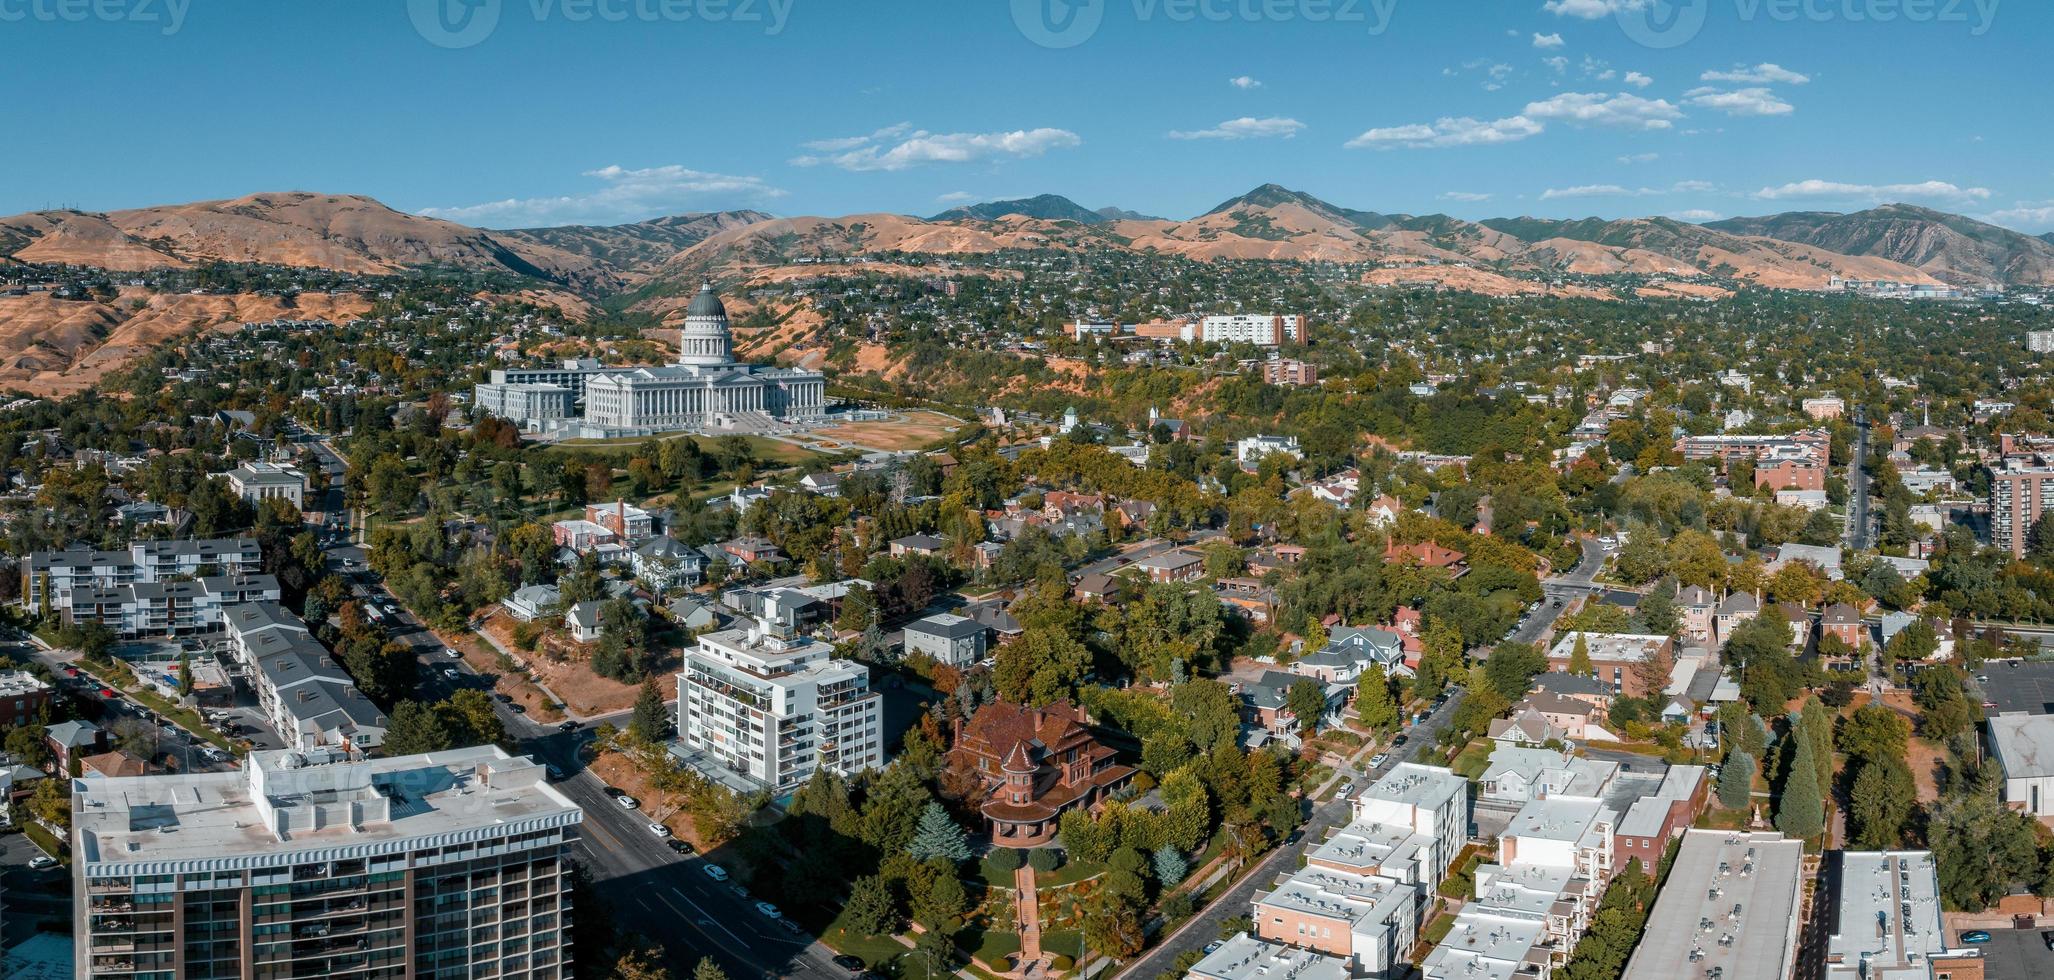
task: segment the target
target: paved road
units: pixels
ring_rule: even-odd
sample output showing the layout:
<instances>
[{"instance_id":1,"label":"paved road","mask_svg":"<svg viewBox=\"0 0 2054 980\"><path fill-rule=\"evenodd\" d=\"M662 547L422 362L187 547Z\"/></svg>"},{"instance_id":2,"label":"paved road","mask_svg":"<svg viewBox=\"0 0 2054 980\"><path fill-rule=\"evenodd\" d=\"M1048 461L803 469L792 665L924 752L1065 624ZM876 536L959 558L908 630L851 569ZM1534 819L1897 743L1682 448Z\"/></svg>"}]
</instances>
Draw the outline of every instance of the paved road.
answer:
<instances>
[{"instance_id":1,"label":"paved road","mask_svg":"<svg viewBox=\"0 0 2054 980\"><path fill-rule=\"evenodd\" d=\"M1554 625L1574 598L1600 591L1594 579L1604 565L1607 553L1603 545L1594 538L1584 538L1581 543L1583 554L1577 565L1565 574L1544 580L1542 584L1544 595L1542 606L1522 619L1508 638L1519 643L1541 645L1549 639Z\"/></svg>"},{"instance_id":2,"label":"paved road","mask_svg":"<svg viewBox=\"0 0 2054 980\"><path fill-rule=\"evenodd\" d=\"M1118 974L1136 980L1151 980L1170 971L1178 955L1199 950L1220 937L1221 924L1228 919L1249 915L1254 894L1272 888L1279 875L1298 868L1298 858L1308 846L1324 840L1329 829L1348 822L1352 813L1351 798L1339 798L1314 806L1305 825L1293 840L1267 855L1257 868L1191 920L1181 930ZM1441 731L1448 726L1465 693L1457 689L1448 700L1405 733L1406 743L1401 750L1389 752L1383 765L1367 770L1344 769L1340 774L1361 788L1385 774L1415 751L1418 745L1435 743Z\"/></svg>"},{"instance_id":3,"label":"paved road","mask_svg":"<svg viewBox=\"0 0 2054 980\"><path fill-rule=\"evenodd\" d=\"M1849 479L1849 500L1847 538L1849 545L1856 551L1868 549L1871 528L1869 482L1865 467L1868 451L1870 427L1864 413L1858 410L1856 417L1857 432Z\"/></svg>"}]
</instances>

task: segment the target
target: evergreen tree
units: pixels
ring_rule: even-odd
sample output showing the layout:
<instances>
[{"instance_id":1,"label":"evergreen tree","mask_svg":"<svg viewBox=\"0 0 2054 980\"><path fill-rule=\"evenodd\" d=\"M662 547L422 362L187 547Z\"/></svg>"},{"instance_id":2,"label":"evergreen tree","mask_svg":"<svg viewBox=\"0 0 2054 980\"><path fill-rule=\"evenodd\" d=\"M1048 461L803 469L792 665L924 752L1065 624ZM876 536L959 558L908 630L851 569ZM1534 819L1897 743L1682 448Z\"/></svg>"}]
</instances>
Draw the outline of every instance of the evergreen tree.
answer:
<instances>
[{"instance_id":1,"label":"evergreen tree","mask_svg":"<svg viewBox=\"0 0 2054 980\"><path fill-rule=\"evenodd\" d=\"M1821 800L1831 791L1834 768L1834 714L1817 697L1806 700L1801 713L1801 727L1812 748L1812 762Z\"/></svg>"},{"instance_id":2,"label":"evergreen tree","mask_svg":"<svg viewBox=\"0 0 2054 980\"><path fill-rule=\"evenodd\" d=\"M194 688L194 680L191 668L190 654L186 652L181 652L178 664L177 680L178 684L178 692L181 697L190 697Z\"/></svg>"},{"instance_id":3,"label":"evergreen tree","mask_svg":"<svg viewBox=\"0 0 2054 980\"><path fill-rule=\"evenodd\" d=\"M1188 872L1188 862L1176 849L1165 844L1154 852L1152 860L1157 880L1162 887L1166 889L1182 881Z\"/></svg>"},{"instance_id":4,"label":"evergreen tree","mask_svg":"<svg viewBox=\"0 0 2054 980\"><path fill-rule=\"evenodd\" d=\"M630 736L640 742L655 742L662 738L667 728L668 718L661 692L653 676L644 680L633 709L629 729Z\"/></svg>"},{"instance_id":5,"label":"evergreen tree","mask_svg":"<svg viewBox=\"0 0 2054 980\"><path fill-rule=\"evenodd\" d=\"M1568 669L1569 673L1581 676L1590 676L1594 674L1594 668L1590 659L1588 643L1585 634L1580 632L1576 634Z\"/></svg>"},{"instance_id":6,"label":"evergreen tree","mask_svg":"<svg viewBox=\"0 0 2054 980\"><path fill-rule=\"evenodd\" d=\"M930 931L950 936L961 927L960 919L969 909L967 894L962 883L953 866L944 866L940 861L930 865L935 873L929 878L925 889L914 896L913 911L915 920Z\"/></svg>"},{"instance_id":7,"label":"evergreen tree","mask_svg":"<svg viewBox=\"0 0 2054 980\"><path fill-rule=\"evenodd\" d=\"M1862 766L1850 789L1848 817L1850 835L1854 846L1864 849L1883 850L1900 846L1916 797L1915 781L1908 767L1901 758L1891 757Z\"/></svg>"},{"instance_id":8,"label":"evergreen tree","mask_svg":"<svg viewBox=\"0 0 2054 980\"><path fill-rule=\"evenodd\" d=\"M454 746L455 738L447 728L441 715L433 705L408 700L399 702L391 713L382 751L389 756L400 756L448 750Z\"/></svg>"},{"instance_id":9,"label":"evergreen tree","mask_svg":"<svg viewBox=\"0 0 2054 980\"><path fill-rule=\"evenodd\" d=\"M1746 809L1751 801L1752 784L1757 768L1754 758L1745 750L1735 750L1727 755L1717 785L1717 792L1720 803L1725 808L1738 811Z\"/></svg>"},{"instance_id":10,"label":"evergreen tree","mask_svg":"<svg viewBox=\"0 0 2054 980\"><path fill-rule=\"evenodd\" d=\"M729 980L722 968L710 958L702 958L695 966L692 980Z\"/></svg>"},{"instance_id":11,"label":"evergreen tree","mask_svg":"<svg viewBox=\"0 0 2054 980\"><path fill-rule=\"evenodd\" d=\"M971 853L964 831L948 814L940 802L930 801L922 812L913 838L907 847L907 852L916 859L924 861L938 858L957 864L970 859Z\"/></svg>"},{"instance_id":12,"label":"evergreen tree","mask_svg":"<svg viewBox=\"0 0 2054 980\"><path fill-rule=\"evenodd\" d=\"M1789 837L1806 839L1817 836L1824 829L1823 798L1817 776L1816 753L1810 738L1799 737L1791 764L1787 767L1783 790L1777 802L1775 826Z\"/></svg>"},{"instance_id":13,"label":"evergreen tree","mask_svg":"<svg viewBox=\"0 0 2054 980\"><path fill-rule=\"evenodd\" d=\"M857 878L852 884L844 921L849 930L863 936L885 935L896 931L899 917L896 900L890 886L881 875L865 875Z\"/></svg>"}]
</instances>

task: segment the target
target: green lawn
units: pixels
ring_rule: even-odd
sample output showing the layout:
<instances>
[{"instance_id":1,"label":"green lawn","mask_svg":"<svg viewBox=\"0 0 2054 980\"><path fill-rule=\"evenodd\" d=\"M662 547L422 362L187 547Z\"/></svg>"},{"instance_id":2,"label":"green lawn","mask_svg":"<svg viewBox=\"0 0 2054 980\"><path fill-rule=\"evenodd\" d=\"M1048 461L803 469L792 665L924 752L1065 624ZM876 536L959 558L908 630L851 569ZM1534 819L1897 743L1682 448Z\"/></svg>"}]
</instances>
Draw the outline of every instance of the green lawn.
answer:
<instances>
[{"instance_id":1,"label":"green lawn","mask_svg":"<svg viewBox=\"0 0 2054 980\"><path fill-rule=\"evenodd\" d=\"M1488 768L1494 744L1486 740L1471 741L1449 766L1453 771L1473 781L1478 780Z\"/></svg>"},{"instance_id":2,"label":"green lawn","mask_svg":"<svg viewBox=\"0 0 2054 980\"><path fill-rule=\"evenodd\" d=\"M58 840L40 824L26 818L20 824L25 835L47 854L68 863L68 856Z\"/></svg>"},{"instance_id":3,"label":"green lawn","mask_svg":"<svg viewBox=\"0 0 2054 980\"><path fill-rule=\"evenodd\" d=\"M828 454L760 436L744 435L743 439L749 443L752 452L757 458L785 464L799 464ZM574 439L562 440L551 444L550 449L614 449L636 447L651 441L650 437L614 439ZM695 440L704 451L712 452L718 436L672 436L671 438L690 438Z\"/></svg>"}]
</instances>

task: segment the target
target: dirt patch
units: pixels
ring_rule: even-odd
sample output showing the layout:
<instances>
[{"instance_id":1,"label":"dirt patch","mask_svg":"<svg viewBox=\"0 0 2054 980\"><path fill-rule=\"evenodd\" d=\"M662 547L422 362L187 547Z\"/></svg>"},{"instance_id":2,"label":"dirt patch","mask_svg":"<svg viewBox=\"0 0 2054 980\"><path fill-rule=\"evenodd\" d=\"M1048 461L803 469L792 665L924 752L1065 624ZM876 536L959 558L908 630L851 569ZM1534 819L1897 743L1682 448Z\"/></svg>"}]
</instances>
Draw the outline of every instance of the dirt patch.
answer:
<instances>
[{"instance_id":1,"label":"dirt patch","mask_svg":"<svg viewBox=\"0 0 2054 980\"><path fill-rule=\"evenodd\" d=\"M1612 292L1583 286L1557 285L1529 280L1516 279L1493 272L1464 266L1444 265L1378 269L1364 275L1364 284L1376 286L1418 287L1463 291L1498 297L1523 296L1564 296L1617 301L1618 296Z\"/></svg>"},{"instance_id":2,"label":"dirt patch","mask_svg":"<svg viewBox=\"0 0 2054 980\"><path fill-rule=\"evenodd\" d=\"M531 677L524 673L525 658L514 657L510 670L497 651L476 634L466 633L454 638L437 632L437 637L449 648L458 652L469 667L478 674L492 679L494 693L511 696L529 718L539 723L551 724L563 721L566 717L555 705L555 701L539 688Z\"/></svg>"},{"instance_id":3,"label":"dirt patch","mask_svg":"<svg viewBox=\"0 0 2054 980\"><path fill-rule=\"evenodd\" d=\"M961 427L961 421L935 413L911 412L900 421L852 423L821 430L818 434L840 441L882 450L896 451L919 449L947 436Z\"/></svg>"},{"instance_id":4,"label":"dirt patch","mask_svg":"<svg viewBox=\"0 0 2054 980\"><path fill-rule=\"evenodd\" d=\"M631 710L639 692L639 687L599 676L590 670L590 648L572 642L557 629L546 630L533 655L521 652L512 635L518 622L502 610L488 617L479 629L522 657L528 669L543 686L554 692L571 713L585 718Z\"/></svg>"},{"instance_id":5,"label":"dirt patch","mask_svg":"<svg viewBox=\"0 0 2054 980\"><path fill-rule=\"evenodd\" d=\"M620 789L640 802L639 810L652 822L658 822L669 828L674 835L689 842L702 853L708 849L706 843L699 835L691 815L685 811L685 801L678 795L660 791L653 786L649 774L626 755L613 751L603 751L590 761L589 768L604 784Z\"/></svg>"}]
</instances>

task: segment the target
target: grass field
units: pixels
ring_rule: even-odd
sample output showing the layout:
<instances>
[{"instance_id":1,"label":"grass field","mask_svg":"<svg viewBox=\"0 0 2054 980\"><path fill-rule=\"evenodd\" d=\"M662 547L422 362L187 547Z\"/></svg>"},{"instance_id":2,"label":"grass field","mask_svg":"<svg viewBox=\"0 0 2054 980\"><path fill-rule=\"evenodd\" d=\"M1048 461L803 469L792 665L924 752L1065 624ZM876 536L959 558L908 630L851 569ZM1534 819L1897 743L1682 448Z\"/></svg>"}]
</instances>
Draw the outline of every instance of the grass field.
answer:
<instances>
[{"instance_id":1,"label":"grass field","mask_svg":"<svg viewBox=\"0 0 2054 980\"><path fill-rule=\"evenodd\" d=\"M1479 779L1488 768L1494 744L1486 740L1477 740L1468 745L1456 758L1450 766L1453 771L1472 781Z\"/></svg>"},{"instance_id":2,"label":"grass field","mask_svg":"<svg viewBox=\"0 0 2054 980\"><path fill-rule=\"evenodd\" d=\"M829 439L856 444L876 449L895 451L919 449L948 436L964 424L959 420L935 412L915 411L905 413L903 420L883 422L858 422L817 430L816 435Z\"/></svg>"},{"instance_id":3,"label":"grass field","mask_svg":"<svg viewBox=\"0 0 2054 980\"><path fill-rule=\"evenodd\" d=\"M551 444L550 448L561 450L584 449L615 449L635 447L651 441L664 441L668 439L690 438L697 441L701 449L710 452L714 449L718 436L671 436L615 439L576 439L564 440ZM825 454L762 436L746 435L741 437L750 444L752 452L759 458L781 463L796 465Z\"/></svg>"}]
</instances>

